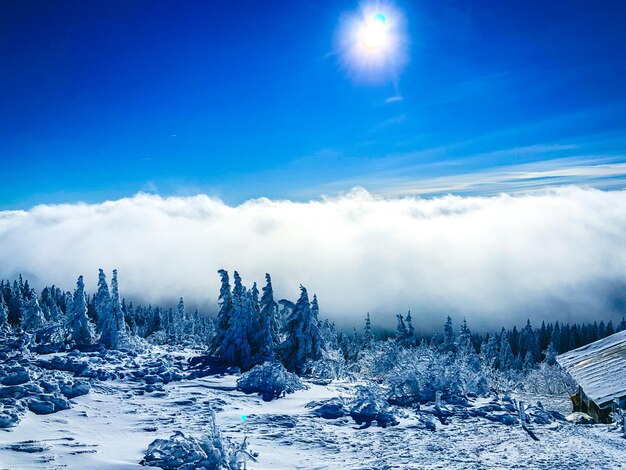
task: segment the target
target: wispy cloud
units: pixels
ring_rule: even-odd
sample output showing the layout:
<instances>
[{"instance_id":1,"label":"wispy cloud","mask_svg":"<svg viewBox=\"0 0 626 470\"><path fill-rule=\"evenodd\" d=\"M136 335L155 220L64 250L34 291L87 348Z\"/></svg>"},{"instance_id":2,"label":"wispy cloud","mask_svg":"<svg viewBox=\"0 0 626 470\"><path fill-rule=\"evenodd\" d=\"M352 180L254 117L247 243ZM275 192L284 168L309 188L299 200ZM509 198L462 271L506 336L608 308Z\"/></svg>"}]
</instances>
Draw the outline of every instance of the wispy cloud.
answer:
<instances>
[{"instance_id":1,"label":"wispy cloud","mask_svg":"<svg viewBox=\"0 0 626 470\"><path fill-rule=\"evenodd\" d=\"M371 130L374 131L378 131L387 129L390 127L399 125L404 123L406 119L406 114L400 114L380 122Z\"/></svg>"},{"instance_id":2,"label":"wispy cloud","mask_svg":"<svg viewBox=\"0 0 626 470\"><path fill-rule=\"evenodd\" d=\"M390 104L400 102L404 100L405 99L401 96L399 95L395 95L385 99L385 103L388 104Z\"/></svg>"},{"instance_id":3,"label":"wispy cloud","mask_svg":"<svg viewBox=\"0 0 626 470\"><path fill-rule=\"evenodd\" d=\"M601 189L613 189L626 187L626 163L607 163L608 156L585 156L548 160L518 165L511 165L471 172L434 177L418 177L416 167L406 171L407 175L401 176L397 170L389 171L386 176L375 174L365 178L358 178L353 181L334 182L335 188L344 187L351 183L359 183L380 195L421 195L454 194L489 195L500 193L518 192L558 186L576 185ZM332 185L327 188L332 190Z\"/></svg>"}]
</instances>

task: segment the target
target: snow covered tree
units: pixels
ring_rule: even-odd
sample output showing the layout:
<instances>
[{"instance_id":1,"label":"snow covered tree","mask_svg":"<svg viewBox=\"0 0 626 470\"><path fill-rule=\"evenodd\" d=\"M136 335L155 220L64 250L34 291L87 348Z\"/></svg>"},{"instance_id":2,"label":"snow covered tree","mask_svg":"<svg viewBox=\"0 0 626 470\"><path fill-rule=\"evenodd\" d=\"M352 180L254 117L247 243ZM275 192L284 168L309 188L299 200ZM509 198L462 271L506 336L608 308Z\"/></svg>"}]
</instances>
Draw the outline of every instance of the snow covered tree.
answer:
<instances>
[{"instance_id":1,"label":"snow covered tree","mask_svg":"<svg viewBox=\"0 0 626 470\"><path fill-rule=\"evenodd\" d=\"M407 334L409 338L414 339L415 335L415 331L412 322L412 318L410 310L409 310L405 318L405 320L407 328Z\"/></svg>"},{"instance_id":2,"label":"snow covered tree","mask_svg":"<svg viewBox=\"0 0 626 470\"><path fill-rule=\"evenodd\" d=\"M219 309L217 317L216 331L214 339L214 344L213 349L218 355L221 348L226 334L229 328L233 306L231 289L228 272L222 268L218 272L221 278L221 283L220 292L218 300L219 304Z\"/></svg>"},{"instance_id":3,"label":"snow covered tree","mask_svg":"<svg viewBox=\"0 0 626 470\"><path fill-rule=\"evenodd\" d=\"M336 329L335 324L330 322L327 318L322 322L320 322L319 330L322 337L325 345L328 350L339 350L340 348L338 335Z\"/></svg>"},{"instance_id":4,"label":"snow covered tree","mask_svg":"<svg viewBox=\"0 0 626 470\"><path fill-rule=\"evenodd\" d=\"M481 358L485 364L492 368L497 368L498 360L498 339L496 334L491 333L481 347Z\"/></svg>"},{"instance_id":5,"label":"snow covered tree","mask_svg":"<svg viewBox=\"0 0 626 470\"><path fill-rule=\"evenodd\" d=\"M199 336L201 326L199 323L199 318L197 309L192 313L189 309L185 309L184 302L182 296L179 301L178 309L179 311L179 317L183 320L182 329L183 339L185 339L193 341L197 341Z\"/></svg>"},{"instance_id":6,"label":"snow covered tree","mask_svg":"<svg viewBox=\"0 0 626 470\"><path fill-rule=\"evenodd\" d=\"M366 315L366 316L363 339L365 347L370 347L374 340L374 336L372 331L370 315L369 312Z\"/></svg>"},{"instance_id":7,"label":"snow covered tree","mask_svg":"<svg viewBox=\"0 0 626 470\"><path fill-rule=\"evenodd\" d=\"M260 323L258 339L257 340L258 353L260 357L260 362L272 360L274 357L274 349L279 343L279 335L277 318L278 312L278 305L273 296L273 289L270 275L266 273L266 286L262 289L263 293L260 302L259 323Z\"/></svg>"},{"instance_id":8,"label":"snow covered tree","mask_svg":"<svg viewBox=\"0 0 626 470\"><path fill-rule=\"evenodd\" d=\"M561 333L560 328L558 320L553 327L551 333L550 338L550 342L553 346L557 352L561 352Z\"/></svg>"},{"instance_id":9,"label":"snow covered tree","mask_svg":"<svg viewBox=\"0 0 626 470\"><path fill-rule=\"evenodd\" d=\"M409 311L404 319L400 313L396 315L397 320L396 335L401 344L407 347L414 346L416 341L415 332L414 328L412 324L412 319L411 312Z\"/></svg>"},{"instance_id":10,"label":"snow covered tree","mask_svg":"<svg viewBox=\"0 0 626 470\"><path fill-rule=\"evenodd\" d=\"M256 282L253 282L253 286L250 290L250 294L252 302L254 307L257 307L259 303L259 291Z\"/></svg>"},{"instance_id":11,"label":"snow covered tree","mask_svg":"<svg viewBox=\"0 0 626 470\"><path fill-rule=\"evenodd\" d=\"M400 313L396 315L397 320L396 335L399 339L403 339L407 337L408 331L403 317Z\"/></svg>"},{"instance_id":12,"label":"snow covered tree","mask_svg":"<svg viewBox=\"0 0 626 470\"><path fill-rule=\"evenodd\" d=\"M79 345L85 345L92 344L94 340L93 332L87 314L87 306L83 276L79 276L73 296L73 300L68 309L66 320L66 341L72 341Z\"/></svg>"},{"instance_id":13,"label":"snow covered tree","mask_svg":"<svg viewBox=\"0 0 626 470\"><path fill-rule=\"evenodd\" d=\"M342 348L343 349L344 357L349 361L354 362L358 361L360 355L364 348L362 338L354 327L353 332L348 338L347 336Z\"/></svg>"},{"instance_id":14,"label":"snow covered tree","mask_svg":"<svg viewBox=\"0 0 626 470\"><path fill-rule=\"evenodd\" d=\"M159 309L159 323L160 327L159 330L164 336L164 341L170 335L172 331L173 319L174 315L173 310L171 307L167 309L163 308Z\"/></svg>"},{"instance_id":15,"label":"snow covered tree","mask_svg":"<svg viewBox=\"0 0 626 470\"><path fill-rule=\"evenodd\" d=\"M234 285L232 293L232 306L230 310L229 321L221 342L218 353L221 359L227 364L240 367L243 370L247 370L254 365L254 360L253 356L254 348L254 309L252 295L248 292L242 284L240 276L236 270L233 274L234 281Z\"/></svg>"},{"instance_id":16,"label":"snow covered tree","mask_svg":"<svg viewBox=\"0 0 626 470\"><path fill-rule=\"evenodd\" d=\"M26 296L23 302L22 313L22 321L21 326L24 331L29 331L33 332L42 328L45 324L45 318L39 304L37 296L34 290L30 290L30 296Z\"/></svg>"},{"instance_id":17,"label":"snow covered tree","mask_svg":"<svg viewBox=\"0 0 626 470\"><path fill-rule=\"evenodd\" d=\"M533 356L532 351L527 351L525 356L524 358L523 365L522 367L525 372L529 372L530 370L534 369L535 363Z\"/></svg>"},{"instance_id":18,"label":"snow covered tree","mask_svg":"<svg viewBox=\"0 0 626 470\"><path fill-rule=\"evenodd\" d=\"M193 326L186 321L185 305L182 297L180 297L177 307L175 311L173 311L172 322L170 326L170 335L173 341L177 343L181 342L185 333L189 336L186 337L189 338L193 333Z\"/></svg>"},{"instance_id":19,"label":"snow covered tree","mask_svg":"<svg viewBox=\"0 0 626 470\"><path fill-rule=\"evenodd\" d=\"M558 353L555 348L552 342L550 342L546 351L544 351L544 357L545 355L544 362L550 365L555 365L556 363L556 358L558 355Z\"/></svg>"},{"instance_id":20,"label":"snow covered tree","mask_svg":"<svg viewBox=\"0 0 626 470\"><path fill-rule=\"evenodd\" d=\"M514 357L511 348L510 342L508 337L508 333L503 328L502 330L500 344L500 350L498 358L498 366L500 371L506 371L512 369L514 365Z\"/></svg>"},{"instance_id":21,"label":"snow covered tree","mask_svg":"<svg viewBox=\"0 0 626 470\"><path fill-rule=\"evenodd\" d=\"M137 317L135 313L133 302L131 301L126 309L124 309L124 317L126 324L127 328L131 335L137 335L138 333ZM124 299L123 302L124 305Z\"/></svg>"},{"instance_id":22,"label":"snow covered tree","mask_svg":"<svg viewBox=\"0 0 626 470\"><path fill-rule=\"evenodd\" d=\"M452 323L452 319L449 315L444 326L443 342L440 346L440 350L445 353L448 352L452 353L456 352L456 343L455 336Z\"/></svg>"},{"instance_id":23,"label":"snow covered tree","mask_svg":"<svg viewBox=\"0 0 626 470\"><path fill-rule=\"evenodd\" d=\"M44 314L46 321L57 324L61 322L62 316L61 308L58 303L56 298L57 294L55 291L54 285L52 288L48 287L44 288L41 295L39 299L40 305Z\"/></svg>"},{"instance_id":24,"label":"snow covered tree","mask_svg":"<svg viewBox=\"0 0 626 470\"><path fill-rule=\"evenodd\" d=\"M104 271L100 268L99 272L98 283L98 287L95 300L95 309L97 317L97 333L101 337L107 327L108 328L111 321L112 313L112 305L110 293L108 285Z\"/></svg>"},{"instance_id":25,"label":"snow covered tree","mask_svg":"<svg viewBox=\"0 0 626 470\"><path fill-rule=\"evenodd\" d=\"M114 324L117 329L117 334L120 341L125 341L127 333L126 329L126 325L124 319L124 313L121 306L118 282L117 275L117 270L113 270L113 274L111 284L111 295L113 308L114 318Z\"/></svg>"},{"instance_id":26,"label":"snow covered tree","mask_svg":"<svg viewBox=\"0 0 626 470\"><path fill-rule=\"evenodd\" d=\"M308 293L305 287L300 286L301 294L292 313L289 318L286 326L287 338L280 346L283 362L288 370L301 374L304 372L306 363L320 359L325 348L324 341L319 331L317 324L314 320L309 301Z\"/></svg>"},{"instance_id":27,"label":"snow covered tree","mask_svg":"<svg viewBox=\"0 0 626 470\"><path fill-rule=\"evenodd\" d=\"M197 324L196 334L200 340L200 344L204 345L208 345L212 344L213 339L215 336L215 325L213 321L210 317L200 314L196 308L193 316L196 318L196 326Z\"/></svg>"},{"instance_id":28,"label":"snow covered tree","mask_svg":"<svg viewBox=\"0 0 626 470\"><path fill-rule=\"evenodd\" d=\"M111 286L111 292L109 290L105 274L101 268L99 274L98 291L96 295L96 310L98 318L98 324L99 342L103 344L106 348L116 349L124 346L127 340L126 333L126 327L122 310L120 300L117 276L117 270L114 269Z\"/></svg>"},{"instance_id":29,"label":"snow covered tree","mask_svg":"<svg viewBox=\"0 0 626 470\"><path fill-rule=\"evenodd\" d=\"M17 326L21 325L22 315L22 309L24 302L24 298L19 282L15 280L9 292L9 299L7 303L9 311L9 315L8 318L11 325ZM20 277L20 282L21 284L21 275Z\"/></svg>"},{"instance_id":30,"label":"snow covered tree","mask_svg":"<svg viewBox=\"0 0 626 470\"><path fill-rule=\"evenodd\" d=\"M281 339L285 339L282 336L288 319L292 313L295 308L295 304L287 299L282 299L278 301L280 308L278 316L277 321L279 327L279 331L281 334Z\"/></svg>"},{"instance_id":31,"label":"snow covered tree","mask_svg":"<svg viewBox=\"0 0 626 470\"><path fill-rule=\"evenodd\" d=\"M252 335L254 336L252 342L258 351L258 344L256 332L258 332L260 327L260 313L259 292L256 282L253 282L252 288L248 291L248 295L251 309L251 327L253 331Z\"/></svg>"},{"instance_id":32,"label":"snow covered tree","mask_svg":"<svg viewBox=\"0 0 626 470\"><path fill-rule=\"evenodd\" d=\"M460 369L461 376L468 380L475 382L480 380L479 373L481 369L480 360L473 345L472 340L471 332L467 324L466 318L464 319L460 329L457 341L456 356L458 366Z\"/></svg>"},{"instance_id":33,"label":"snow covered tree","mask_svg":"<svg viewBox=\"0 0 626 470\"><path fill-rule=\"evenodd\" d=\"M313 321L317 324L319 321L319 306L316 294L313 294L313 299L311 303L311 313Z\"/></svg>"},{"instance_id":34,"label":"snow covered tree","mask_svg":"<svg viewBox=\"0 0 626 470\"><path fill-rule=\"evenodd\" d=\"M533 355L533 363L540 358L534 356L539 354L535 347L535 338L530 320L528 319L526 325L519 335L518 346L518 353L525 359L526 354L529 352Z\"/></svg>"},{"instance_id":35,"label":"snow covered tree","mask_svg":"<svg viewBox=\"0 0 626 470\"><path fill-rule=\"evenodd\" d=\"M9 314L8 307L2 295L0 295L0 331L4 330L8 328L8 316Z\"/></svg>"},{"instance_id":36,"label":"snow covered tree","mask_svg":"<svg viewBox=\"0 0 626 470\"><path fill-rule=\"evenodd\" d=\"M409 310L404 320L406 324L406 330L407 338L411 343L415 341L415 328L413 328L413 318L411 315L411 311Z\"/></svg>"},{"instance_id":37,"label":"snow covered tree","mask_svg":"<svg viewBox=\"0 0 626 470\"><path fill-rule=\"evenodd\" d=\"M468 326L465 318L464 317L459 333L457 343L460 347L473 347L471 343L471 332Z\"/></svg>"}]
</instances>

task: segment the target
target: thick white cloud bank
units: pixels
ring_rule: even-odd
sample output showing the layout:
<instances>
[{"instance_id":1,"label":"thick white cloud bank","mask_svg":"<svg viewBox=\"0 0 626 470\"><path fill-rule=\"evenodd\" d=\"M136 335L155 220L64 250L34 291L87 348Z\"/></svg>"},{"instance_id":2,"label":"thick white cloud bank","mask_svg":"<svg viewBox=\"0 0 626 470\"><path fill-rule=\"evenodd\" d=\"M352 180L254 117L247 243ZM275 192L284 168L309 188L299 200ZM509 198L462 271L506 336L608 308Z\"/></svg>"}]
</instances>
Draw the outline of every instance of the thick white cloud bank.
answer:
<instances>
[{"instance_id":1,"label":"thick white cloud bank","mask_svg":"<svg viewBox=\"0 0 626 470\"><path fill-rule=\"evenodd\" d=\"M130 300L164 304L181 296L207 313L215 313L219 285L218 269L238 270L249 287L255 279L262 286L265 272L271 273L278 296L296 299L300 282L319 297L323 317L330 317L340 325L360 325L367 310L379 326L394 326L394 314L411 309L417 325L425 330L441 324L447 315L466 318L475 327L509 325L526 320L597 320L617 317L626 288L626 191L607 192L573 187L517 196L416 198L381 199L359 189L341 197L301 203L258 199L233 207L206 196L164 198L145 194L100 204L42 205L27 211L0 211L0 276L7 278L22 273L38 287L53 283L72 290L77 276L84 273L89 291L95 291L98 268L119 270L121 291Z\"/></svg>"}]
</instances>

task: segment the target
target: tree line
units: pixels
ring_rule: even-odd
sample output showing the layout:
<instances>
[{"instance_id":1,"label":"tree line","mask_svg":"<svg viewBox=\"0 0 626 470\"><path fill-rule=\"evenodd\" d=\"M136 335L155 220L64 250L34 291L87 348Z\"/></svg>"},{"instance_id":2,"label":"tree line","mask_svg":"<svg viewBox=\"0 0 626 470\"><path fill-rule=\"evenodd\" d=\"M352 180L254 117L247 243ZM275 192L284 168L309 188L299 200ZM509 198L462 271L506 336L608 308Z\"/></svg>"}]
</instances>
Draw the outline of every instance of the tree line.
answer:
<instances>
[{"instance_id":1,"label":"tree line","mask_svg":"<svg viewBox=\"0 0 626 470\"><path fill-rule=\"evenodd\" d=\"M185 346L204 349L224 364L246 370L268 361L280 361L289 370L301 374L309 373L314 368L354 364L376 345L391 341L396 347L411 349L428 346L430 351L455 355L462 349L462 357L473 358L495 370L529 371L542 362L553 363L557 355L626 329L625 318L615 326L612 321L587 323L542 323L540 327L533 327L529 319L522 329L515 327L485 334L472 333L465 319L457 332L449 316L441 331L429 336L416 334L411 313L397 316L397 327L393 335L375 333L369 313L365 317L363 327L348 334L338 330L332 322L320 319L320 309L317 297L310 298L306 288L300 285L300 294L296 302L275 299L270 274L265 275L265 283L260 292L255 282L250 289L245 287L238 272L233 272L232 285L228 271L220 270L219 309L215 318L187 309L182 297L175 307L168 308L138 305L126 301L120 294L117 271L113 270L110 285L102 268L99 272L96 292L88 296L82 275L78 278L73 293L54 286L46 287L38 294L22 276L13 281L0 281L0 332L27 332L42 352L72 347L100 346L113 349L131 348L143 341L155 344Z\"/></svg>"}]
</instances>

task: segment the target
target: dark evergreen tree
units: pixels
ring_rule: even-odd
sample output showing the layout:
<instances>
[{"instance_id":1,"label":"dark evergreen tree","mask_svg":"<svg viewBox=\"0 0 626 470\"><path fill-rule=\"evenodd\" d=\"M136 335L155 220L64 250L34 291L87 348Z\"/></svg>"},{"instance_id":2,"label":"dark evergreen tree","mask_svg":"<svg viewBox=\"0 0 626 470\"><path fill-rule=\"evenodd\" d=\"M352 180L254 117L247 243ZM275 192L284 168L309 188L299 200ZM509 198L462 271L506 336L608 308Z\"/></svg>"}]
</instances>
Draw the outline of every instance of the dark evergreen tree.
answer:
<instances>
[{"instance_id":1,"label":"dark evergreen tree","mask_svg":"<svg viewBox=\"0 0 626 470\"><path fill-rule=\"evenodd\" d=\"M609 336L615 333L615 329L612 321L610 319L606 327L606 336Z\"/></svg>"},{"instance_id":2,"label":"dark evergreen tree","mask_svg":"<svg viewBox=\"0 0 626 470\"><path fill-rule=\"evenodd\" d=\"M456 341L452 323L452 319L448 315L444 328L442 343L440 345L440 350L443 352L456 353Z\"/></svg>"},{"instance_id":3,"label":"dark evergreen tree","mask_svg":"<svg viewBox=\"0 0 626 470\"><path fill-rule=\"evenodd\" d=\"M558 353L563 352L561 348L561 333L559 323L557 320L552 330L550 338L550 342Z\"/></svg>"},{"instance_id":4,"label":"dark evergreen tree","mask_svg":"<svg viewBox=\"0 0 626 470\"><path fill-rule=\"evenodd\" d=\"M363 339L364 341L364 345L369 348L372 344L374 340L374 336L372 330L370 316L369 311L366 315L366 316Z\"/></svg>"},{"instance_id":5,"label":"dark evergreen tree","mask_svg":"<svg viewBox=\"0 0 626 470\"><path fill-rule=\"evenodd\" d=\"M406 327L407 331L407 339L414 344L415 338L415 331L412 322L412 318L410 310L409 310L405 318Z\"/></svg>"},{"instance_id":6,"label":"dark evergreen tree","mask_svg":"<svg viewBox=\"0 0 626 470\"><path fill-rule=\"evenodd\" d=\"M403 317L400 313L396 315L397 321L396 334L398 338L402 340L407 337L408 331Z\"/></svg>"},{"instance_id":7,"label":"dark evergreen tree","mask_svg":"<svg viewBox=\"0 0 626 470\"><path fill-rule=\"evenodd\" d=\"M22 306L24 303L24 298L22 290L20 289L18 281L14 281L10 291L8 306L9 310L9 323L14 326L20 326L22 321ZM20 277L20 283L21 281L21 275Z\"/></svg>"}]
</instances>

